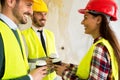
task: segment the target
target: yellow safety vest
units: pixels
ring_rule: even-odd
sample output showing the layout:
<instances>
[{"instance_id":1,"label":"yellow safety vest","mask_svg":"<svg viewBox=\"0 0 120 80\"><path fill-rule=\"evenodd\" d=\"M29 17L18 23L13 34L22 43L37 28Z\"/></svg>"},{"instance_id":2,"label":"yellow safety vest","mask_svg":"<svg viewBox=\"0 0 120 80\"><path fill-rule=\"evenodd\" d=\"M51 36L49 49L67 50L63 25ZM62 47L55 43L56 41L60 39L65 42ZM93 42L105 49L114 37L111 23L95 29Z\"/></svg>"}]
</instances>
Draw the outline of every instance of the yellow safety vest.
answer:
<instances>
[{"instance_id":1,"label":"yellow safety vest","mask_svg":"<svg viewBox=\"0 0 120 80\"><path fill-rule=\"evenodd\" d=\"M21 77L27 75L27 72L29 68L25 52L24 43L23 45L22 37L19 30L17 30L20 38L22 48L22 52L21 53L21 49L17 40L14 34L10 28L4 23L1 21L0 22L0 33L2 37L4 43L4 47L5 63L5 69L4 74L2 79L11 79Z\"/></svg>"},{"instance_id":2,"label":"yellow safety vest","mask_svg":"<svg viewBox=\"0 0 120 80\"><path fill-rule=\"evenodd\" d=\"M28 48L28 59L31 60L36 60L41 58L45 58L46 56L46 55L42 46L41 42L36 34L32 28L31 27L27 29L22 31L23 34L27 44ZM46 45L47 55L50 56L50 54L55 53L56 53L55 42L54 36L52 32L48 30L44 29L44 32L46 36ZM54 80L55 76L56 78L56 74L57 73L53 72L51 73L44 78L43 80Z\"/></svg>"},{"instance_id":3,"label":"yellow safety vest","mask_svg":"<svg viewBox=\"0 0 120 80\"><path fill-rule=\"evenodd\" d=\"M28 54L29 52L28 58L30 59L34 59L39 58L46 57L46 55L42 46L41 42L36 34L33 30L34 29L30 28L21 32L23 33L23 34L27 44L28 48ZM44 31L46 36L46 46L47 54L48 56L53 53L56 53L55 42L54 36L53 33L48 30L45 29Z\"/></svg>"},{"instance_id":4,"label":"yellow safety vest","mask_svg":"<svg viewBox=\"0 0 120 80\"><path fill-rule=\"evenodd\" d=\"M114 52L112 47L108 41L102 38L103 39L101 39L92 45L88 52L82 60L79 65L78 68L76 75L83 79L88 79L90 73L91 61L93 53L94 50L96 45L99 43L100 43L104 44L107 48L109 52L111 60L112 70L113 73L112 74L115 79L116 80L118 80L118 65L116 59L115 55L114 57Z\"/></svg>"}]
</instances>

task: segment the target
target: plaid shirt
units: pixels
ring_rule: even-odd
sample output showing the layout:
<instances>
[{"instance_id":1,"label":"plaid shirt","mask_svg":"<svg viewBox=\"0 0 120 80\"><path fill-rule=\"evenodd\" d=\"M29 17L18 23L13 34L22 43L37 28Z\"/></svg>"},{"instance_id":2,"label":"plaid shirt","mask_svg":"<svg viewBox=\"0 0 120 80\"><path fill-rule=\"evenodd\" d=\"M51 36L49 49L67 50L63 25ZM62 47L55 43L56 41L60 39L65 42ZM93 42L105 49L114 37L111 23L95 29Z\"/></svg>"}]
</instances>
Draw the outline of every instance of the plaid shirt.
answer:
<instances>
[{"instance_id":1,"label":"plaid shirt","mask_svg":"<svg viewBox=\"0 0 120 80\"><path fill-rule=\"evenodd\" d=\"M102 43L100 43L96 45L92 58L91 64L91 68L89 76L87 80L113 80L112 77L113 79L112 75L111 62L108 50L107 49ZM77 76L76 77L77 66L72 64L70 64L70 67L63 72L63 77L62 75L63 80L83 80L81 79ZM100 37L98 37L98 38L94 40L94 43L100 39L102 38Z\"/></svg>"}]
</instances>

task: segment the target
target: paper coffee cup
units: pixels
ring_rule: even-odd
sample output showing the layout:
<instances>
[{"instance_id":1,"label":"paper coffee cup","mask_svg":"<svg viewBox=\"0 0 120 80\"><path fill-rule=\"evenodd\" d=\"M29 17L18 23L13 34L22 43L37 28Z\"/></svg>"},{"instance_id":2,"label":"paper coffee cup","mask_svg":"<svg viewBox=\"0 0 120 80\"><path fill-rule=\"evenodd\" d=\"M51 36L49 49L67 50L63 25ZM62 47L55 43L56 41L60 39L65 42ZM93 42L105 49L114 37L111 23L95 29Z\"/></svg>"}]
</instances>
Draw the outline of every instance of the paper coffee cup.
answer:
<instances>
[{"instance_id":1,"label":"paper coffee cup","mask_svg":"<svg viewBox=\"0 0 120 80\"><path fill-rule=\"evenodd\" d=\"M36 68L46 66L47 64L45 60L40 60L36 61Z\"/></svg>"},{"instance_id":2,"label":"paper coffee cup","mask_svg":"<svg viewBox=\"0 0 120 80\"><path fill-rule=\"evenodd\" d=\"M60 59L58 57L57 59L53 59L52 62L53 64L57 65L61 65L62 63Z\"/></svg>"},{"instance_id":3,"label":"paper coffee cup","mask_svg":"<svg viewBox=\"0 0 120 80\"><path fill-rule=\"evenodd\" d=\"M51 56L50 54L49 58L54 59L60 57L55 53L51 53Z\"/></svg>"}]
</instances>

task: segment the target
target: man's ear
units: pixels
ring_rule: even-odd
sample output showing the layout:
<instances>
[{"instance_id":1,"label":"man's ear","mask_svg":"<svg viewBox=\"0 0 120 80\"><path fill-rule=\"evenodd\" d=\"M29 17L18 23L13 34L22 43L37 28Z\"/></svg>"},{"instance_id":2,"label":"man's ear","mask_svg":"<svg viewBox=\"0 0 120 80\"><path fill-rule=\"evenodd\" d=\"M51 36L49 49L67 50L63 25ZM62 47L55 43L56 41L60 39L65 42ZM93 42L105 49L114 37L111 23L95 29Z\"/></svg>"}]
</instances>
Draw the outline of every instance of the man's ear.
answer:
<instances>
[{"instance_id":1,"label":"man's ear","mask_svg":"<svg viewBox=\"0 0 120 80\"><path fill-rule=\"evenodd\" d=\"M16 4L16 0L6 0L7 5L12 8L14 8Z\"/></svg>"}]
</instances>

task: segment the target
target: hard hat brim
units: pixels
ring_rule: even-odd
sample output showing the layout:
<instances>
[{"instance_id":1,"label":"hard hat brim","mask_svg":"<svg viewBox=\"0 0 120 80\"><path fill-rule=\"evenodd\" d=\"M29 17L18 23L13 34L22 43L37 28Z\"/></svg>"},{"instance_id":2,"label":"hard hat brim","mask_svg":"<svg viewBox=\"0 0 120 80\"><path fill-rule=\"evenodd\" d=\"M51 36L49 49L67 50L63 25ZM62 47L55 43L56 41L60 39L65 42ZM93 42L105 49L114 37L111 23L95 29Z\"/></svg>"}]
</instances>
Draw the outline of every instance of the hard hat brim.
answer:
<instances>
[{"instance_id":1,"label":"hard hat brim","mask_svg":"<svg viewBox=\"0 0 120 80\"><path fill-rule=\"evenodd\" d=\"M89 10L83 9L79 9L78 12L82 14L84 14Z\"/></svg>"}]
</instances>

